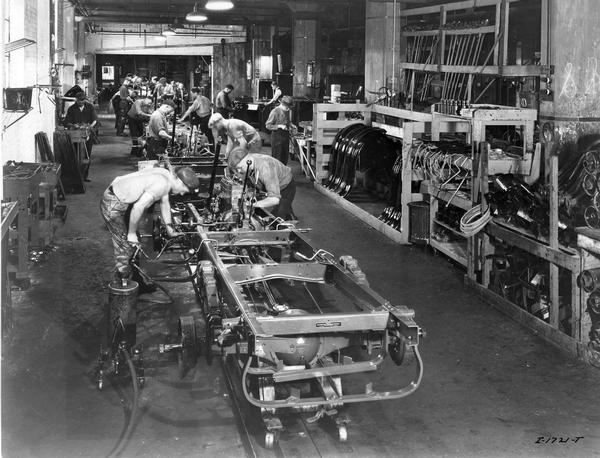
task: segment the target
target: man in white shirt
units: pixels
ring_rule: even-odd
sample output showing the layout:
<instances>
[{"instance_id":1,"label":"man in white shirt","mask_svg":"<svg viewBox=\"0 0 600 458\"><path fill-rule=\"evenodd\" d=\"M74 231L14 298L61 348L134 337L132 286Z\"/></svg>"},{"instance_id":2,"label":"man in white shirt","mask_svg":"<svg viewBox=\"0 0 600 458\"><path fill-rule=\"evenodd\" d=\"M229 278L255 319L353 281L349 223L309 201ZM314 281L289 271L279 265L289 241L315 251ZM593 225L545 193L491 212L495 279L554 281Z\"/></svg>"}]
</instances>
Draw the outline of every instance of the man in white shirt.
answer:
<instances>
[{"instance_id":1,"label":"man in white shirt","mask_svg":"<svg viewBox=\"0 0 600 458\"><path fill-rule=\"evenodd\" d=\"M194 96L194 101L178 121L182 122L189 117L191 126L197 126L200 131L205 135L206 135L210 144L214 143L213 135L211 130L208 126L209 120L212 113L212 107L213 105L208 98L203 95L200 88L195 87L190 90Z\"/></svg>"}]
</instances>

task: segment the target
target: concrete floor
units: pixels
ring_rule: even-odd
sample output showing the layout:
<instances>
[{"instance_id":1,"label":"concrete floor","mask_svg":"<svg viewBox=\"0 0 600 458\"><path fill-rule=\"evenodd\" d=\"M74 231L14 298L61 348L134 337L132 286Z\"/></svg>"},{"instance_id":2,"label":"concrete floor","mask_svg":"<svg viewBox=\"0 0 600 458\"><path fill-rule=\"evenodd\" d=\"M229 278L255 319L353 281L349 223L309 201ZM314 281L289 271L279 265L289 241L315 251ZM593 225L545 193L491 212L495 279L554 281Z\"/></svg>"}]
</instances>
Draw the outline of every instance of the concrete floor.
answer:
<instances>
[{"instance_id":1,"label":"concrete floor","mask_svg":"<svg viewBox=\"0 0 600 458\"><path fill-rule=\"evenodd\" d=\"M352 419L346 448L328 456L440 456L461 457L562 456L581 457L600 456L600 372L566 356L524 328L483 303L462 283L463 272L441 257L434 257L421 247L397 245L319 195L307 180L301 176L294 208L302 227L313 228L308 237L314 245L338 255L349 254L357 258L373 289L392 302L415 308L417 322L428 332L420 347L426 368L423 382L416 394L399 401L353 404L345 409ZM113 137L112 120L105 119L101 145L96 145L86 194L66 196L69 213L65 224L57 228L54 250L30 268L32 287L26 291L13 291L15 328L2 344L2 457L105 457L115 445L126 423L132 390L126 379L113 381L102 391L96 390L93 371L100 344L112 262L111 244L98 209L100 196L113 177L136 169L129 155L129 138ZM140 297L138 340L145 344L147 385L142 392L137 423L122 456L174 457L185 456L241 456L245 454L218 364L208 367L204 361L181 381L172 355L157 355L156 346L174 333L179 309L192 294L189 285L167 284L176 301L168 306L160 293ZM389 363L376 383L393 381L401 370Z\"/></svg>"}]
</instances>

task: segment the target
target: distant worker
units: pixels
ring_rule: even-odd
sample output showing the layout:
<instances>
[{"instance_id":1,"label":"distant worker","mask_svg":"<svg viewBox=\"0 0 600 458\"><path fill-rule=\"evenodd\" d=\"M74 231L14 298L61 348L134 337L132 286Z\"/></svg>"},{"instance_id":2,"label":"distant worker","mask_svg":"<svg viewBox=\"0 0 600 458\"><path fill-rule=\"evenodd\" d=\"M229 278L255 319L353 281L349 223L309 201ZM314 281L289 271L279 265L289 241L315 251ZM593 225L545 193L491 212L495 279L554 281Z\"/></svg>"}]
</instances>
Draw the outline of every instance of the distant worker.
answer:
<instances>
[{"instance_id":1,"label":"distant worker","mask_svg":"<svg viewBox=\"0 0 600 458\"><path fill-rule=\"evenodd\" d=\"M268 103L268 105L272 105L275 106L280 100L282 96L282 92L277 82L273 81L271 84L273 95L271 99Z\"/></svg>"},{"instance_id":2,"label":"distant worker","mask_svg":"<svg viewBox=\"0 0 600 458\"><path fill-rule=\"evenodd\" d=\"M169 238L179 235L173 228L169 194L180 195L191 192L195 192L199 186L199 180L190 167L175 168L172 172L163 168L154 167L145 169L115 178L105 191L100 204L101 214L112 237L115 260L116 274L118 278L132 278L140 283L140 293L154 291L156 287L144 281L132 265L135 248L140 243L137 233L139 224L144 212L154 203L160 201L160 213Z\"/></svg>"},{"instance_id":3,"label":"distant worker","mask_svg":"<svg viewBox=\"0 0 600 458\"><path fill-rule=\"evenodd\" d=\"M89 172L91 161L92 148L94 143L95 133L94 127L97 125L98 119L94 106L90 103L86 101L86 95L84 92L80 92L75 95L76 102L68 108L65 116L64 123L65 127L70 128L75 128L79 126L89 127L91 130L85 143L88 159L83 175L84 180L89 182Z\"/></svg>"},{"instance_id":4,"label":"distant worker","mask_svg":"<svg viewBox=\"0 0 600 458\"><path fill-rule=\"evenodd\" d=\"M296 218L293 212L292 205L295 196L296 188L291 169L283 164L278 160L268 155L248 153L242 148L237 147L233 150L228 160L228 166L241 178L245 178L246 170L250 169L248 185L254 187L257 191L266 193L266 197L254 204L254 208L262 208L267 210L275 216L287 220L295 220Z\"/></svg>"},{"instance_id":5,"label":"distant worker","mask_svg":"<svg viewBox=\"0 0 600 458\"><path fill-rule=\"evenodd\" d=\"M248 153L261 153L262 141L260 135L253 127L244 121L237 119L224 119L221 114L215 113L209 119L208 127L213 130L216 138L221 135L227 136L226 158L228 158L232 150L236 147L240 147Z\"/></svg>"},{"instance_id":6,"label":"distant worker","mask_svg":"<svg viewBox=\"0 0 600 458\"><path fill-rule=\"evenodd\" d=\"M161 77L155 85L153 94L154 96L155 108L159 107L163 99L163 95L167 84L167 81L165 77Z\"/></svg>"},{"instance_id":7,"label":"distant worker","mask_svg":"<svg viewBox=\"0 0 600 458\"><path fill-rule=\"evenodd\" d=\"M221 114L223 118L227 119L230 118L234 110L233 105L230 99L229 94L234 90L234 86L227 84L224 89L220 91L217 95L215 104L217 113Z\"/></svg>"},{"instance_id":8,"label":"distant worker","mask_svg":"<svg viewBox=\"0 0 600 458\"><path fill-rule=\"evenodd\" d=\"M271 131L271 144L272 156L280 161L286 166L289 158L289 151L290 133L294 134L297 128L291 123L290 116L291 112L290 109L293 104L293 97L286 95L281 98L281 103L271 111L268 119L265 124L266 128Z\"/></svg>"},{"instance_id":9,"label":"distant worker","mask_svg":"<svg viewBox=\"0 0 600 458\"><path fill-rule=\"evenodd\" d=\"M190 89L193 96L193 102L187 110L181 117L179 120L181 122L185 120L189 117L192 128L195 126L205 135L206 135L210 144L214 144L214 140L212 130L208 127L213 105L208 98L203 95L201 89L197 87Z\"/></svg>"},{"instance_id":10,"label":"distant worker","mask_svg":"<svg viewBox=\"0 0 600 458\"><path fill-rule=\"evenodd\" d=\"M125 136L124 131L127 120L127 114L129 110L130 105L133 101L130 96L129 88L130 84L130 80L126 78L121 86L119 90L119 109L117 114L117 129L116 136Z\"/></svg>"},{"instance_id":11,"label":"distant worker","mask_svg":"<svg viewBox=\"0 0 600 458\"><path fill-rule=\"evenodd\" d=\"M147 153L148 159L157 159L159 154L160 155L164 154L168 145L168 143L172 138L169 123L167 118L174 112L175 106L172 100L164 100L156 110L151 114L149 121L147 143Z\"/></svg>"},{"instance_id":12,"label":"distant worker","mask_svg":"<svg viewBox=\"0 0 600 458\"><path fill-rule=\"evenodd\" d=\"M128 113L128 120L131 138L132 138L132 148L130 154L140 157L141 153L140 137L142 137L144 133L144 123L149 121L152 111L152 100L149 98L141 98L135 100Z\"/></svg>"}]
</instances>

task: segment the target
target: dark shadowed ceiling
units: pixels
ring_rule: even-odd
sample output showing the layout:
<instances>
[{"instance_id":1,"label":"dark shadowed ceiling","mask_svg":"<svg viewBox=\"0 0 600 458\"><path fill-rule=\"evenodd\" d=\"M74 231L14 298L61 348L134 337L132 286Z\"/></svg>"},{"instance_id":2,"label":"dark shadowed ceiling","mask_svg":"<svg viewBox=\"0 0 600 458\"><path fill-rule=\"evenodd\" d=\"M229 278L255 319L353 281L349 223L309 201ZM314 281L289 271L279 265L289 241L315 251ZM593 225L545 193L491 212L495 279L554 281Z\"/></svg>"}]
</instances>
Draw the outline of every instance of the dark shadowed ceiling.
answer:
<instances>
[{"instance_id":1,"label":"dark shadowed ceiling","mask_svg":"<svg viewBox=\"0 0 600 458\"><path fill-rule=\"evenodd\" d=\"M345 14L349 4L358 1L363 2L367 0L233 0L235 5L233 9L225 12L212 12L203 10L206 0L197 1L198 9L206 13L210 20L204 24L225 25L246 25L250 24L267 25L289 25L294 11L294 18L317 18L326 20L336 14ZM193 9L195 0L69 0L75 7L78 14L87 22L92 22L98 25L109 24L162 24L185 23L185 15ZM398 0L397 4L410 4L414 6L425 4L440 3L440 0ZM374 0L392 3L394 0Z\"/></svg>"}]
</instances>

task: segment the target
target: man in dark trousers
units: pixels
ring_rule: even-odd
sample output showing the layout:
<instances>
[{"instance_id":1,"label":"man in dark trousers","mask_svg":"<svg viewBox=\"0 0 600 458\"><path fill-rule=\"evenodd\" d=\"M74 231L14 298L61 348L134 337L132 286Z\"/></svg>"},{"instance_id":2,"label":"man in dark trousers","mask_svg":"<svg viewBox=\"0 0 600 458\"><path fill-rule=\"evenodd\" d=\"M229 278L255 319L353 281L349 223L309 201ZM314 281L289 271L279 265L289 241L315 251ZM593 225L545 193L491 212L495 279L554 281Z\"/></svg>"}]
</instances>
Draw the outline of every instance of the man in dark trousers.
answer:
<instances>
[{"instance_id":1,"label":"man in dark trousers","mask_svg":"<svg viewBox=\"0 0 600 458\"><path fill-rule=\"evenodd\" d=\"M140 137L142 137L144 133L144 123L150 120L152 108L152 100L149 98L140 98L135 100L128 113L128 120L131 138L132 138L132 148L130 154L140 157L142 152L142 145L140 145Z\"/></svg>"},{"instance_id":2,"label":"man in dark trousers","mask_svg":"<svg viewBox=\"0 0 600 458\"><path fill-rule=\"evenodd\" d=\"M223 118L228 119L233 112L233 105L230 99L229 94L234 90L234 86L228 83L225 88L218 93L216 99L215 104L217 112L222 115Z\"/></svg>"},{"instance_id":3,"label":"man in dark trousers","mask_svg":"<svg viewBox=\"0 0 600 458\"><path fill-rule=\"evenodd\" d=\"M248 153L244 148L237 147L232 150L228 159L228 166L243 180L249 168L248 185L254 187L257 191L265 193L266 197L256 202L253 207L267 209L276 217L286 220L295 220L296 218L293 212L292 205L295 196L296 188L291 169L283 164L278 160L268 155Z\"/></svg>"},{"instance_id":4,"label":"man in dark trousers","mask_svg":"<svg viewBox=\"0 0 600 458\"><path fill-rule=\"evenodd\" d=\"M212 113L212 104L209 99L202 94L200 88L195 87L190 90L193 95L193 102L179 120L179 122L183 122L189 116L191 126L197 126L200 131L207 137L209 143L213 145L214 141L212 131L208 126L209 120Z\"/></svg>"},{"instance_id":5,"label":"man in dark trousers","mask_svg":"<svg viewBox=\"0 0 600 458\"><path fill-rule=\"evenodd\" d=\"M150 117L148 126L147 149L147 157L152 160L157 159L159 154L160 155L164 154L170 140L172 139L171 128L167 118L174 112L175 106L172 100L163 100L160 105L159 108L154 111Z\"/></svg>"},{"instance_id":6,"label":"man in dark trousers","mask_svg":"<svg viewBox=\"0 0 600 458\"><path fill-rule=\"evenodd\" d=\"M293 104L293 98L286 95L281 98L281 103L271 111L268 119L265 124L266 128L271 131L271 142L272 156L280 161L286 166L289 158L289 151L290 133L294 134L295 126L291 123L290 116L291 112L290 109Z\"/></svg>"},{"instance_id":7,"label":"man in dark trousers","mask_svg":"<svg viewBox=\"0 0 600 458\"><path fill-rule=\"evenodd\" d=\"M86 141L86 145L88 160L87 166L84 171L84 181L90 181L88 177L90 168L94 134L93 130L98 121L98 118L94 106L90 103L86 101L86 95L84 92L80 92L75 95L76 102L68 108L65 116L64 123L65 127L72 129L81 126L89 127L90 129L89 135Z\"/></svg>"},{"instance_id":8,"label":"man in dark trousers","mask_svg":"<svg viewBox=\"0 0 600 458\"><path fill-rule=\"evenodd\" d=\"M125 126L127 122L127 114L129 110L131 103L133 102L130 96L129 89L130 83L129 79L126 78L121 86L119 90L119 105L117 130L116 134L119 136L125 136L124 131Z\"/></svg>"}]
</instances>

